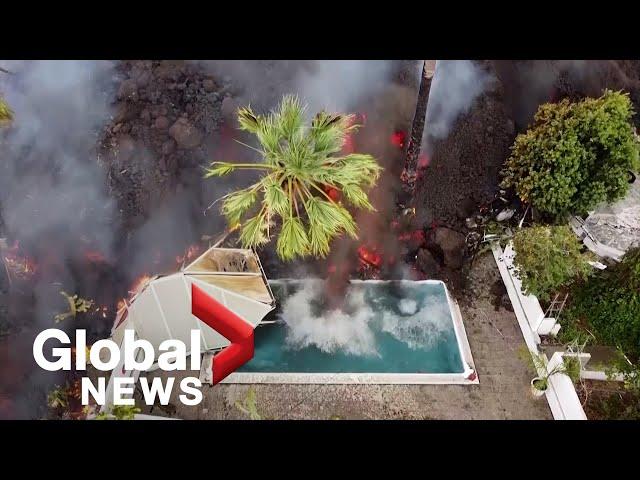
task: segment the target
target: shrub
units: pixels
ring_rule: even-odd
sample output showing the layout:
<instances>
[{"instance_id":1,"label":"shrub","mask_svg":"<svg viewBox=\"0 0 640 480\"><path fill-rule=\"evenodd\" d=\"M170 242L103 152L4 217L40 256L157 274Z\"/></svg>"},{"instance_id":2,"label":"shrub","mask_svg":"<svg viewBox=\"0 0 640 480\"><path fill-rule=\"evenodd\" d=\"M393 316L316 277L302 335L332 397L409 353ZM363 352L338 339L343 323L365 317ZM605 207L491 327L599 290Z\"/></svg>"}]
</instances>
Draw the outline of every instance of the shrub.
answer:
<instances>
[{"instance_id":1,"label":"shrub","mask_svg":"<svg viewBox=\"0 0 640 480\"><path fill-rule=\"evenodd\" d=\"M628 171L639 169L639 144L630 120L634 113L628 95L607 90L601 98L588 99L575 103L564 100L559 103L541 105L535 115L533 125L523 134L518 135L512 148L512 152L503 169L503 188L514 188L522 201L529 203L542 212L554 217L563 217L569 214L584 214L603 201L611 202L623 197L629 191Z\"/></svg>"},{"instance_id":2,"label":"shrub","mask_svg":"<svg viewBox=\"0 0 640 480\"><path fill-rule=\"evenodd\" d=\"M577 321L586 321L600 342L620 347L626 354L636 360L640 357L640 247L635 247L627 252L620 262L602 271L592 277L584 284L574 289L572 304L566 313L570 320Z\"/></svg>"},{"instance_id":3,"label":"shrub","mask_svg":"<svg viewBox=\"0 0 640 480\"><path fill-rule=\"evenodd\" d=\"M592 269L588 262L591 258L591 254L581 254L581 244L568 226L535 226L518 230L513 237L513 243L515 254L514 261L515 273L522 282L525 294L533 294L543 300L549 300L551 293L564 286L576 278L585 279Z\"/></svg>"}]
</instances>

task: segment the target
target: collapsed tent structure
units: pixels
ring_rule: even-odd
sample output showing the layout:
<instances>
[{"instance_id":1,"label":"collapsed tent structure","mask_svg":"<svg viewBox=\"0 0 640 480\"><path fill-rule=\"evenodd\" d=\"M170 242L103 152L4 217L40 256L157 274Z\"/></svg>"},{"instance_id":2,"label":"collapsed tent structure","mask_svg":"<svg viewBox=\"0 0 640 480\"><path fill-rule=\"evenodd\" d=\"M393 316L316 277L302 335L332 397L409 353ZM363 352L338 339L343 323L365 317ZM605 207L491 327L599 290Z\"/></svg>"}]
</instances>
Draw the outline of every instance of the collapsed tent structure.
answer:
<instances>
[{"instance_id":1,"label":"collapsed tent structure","mask_svg":"<svg viewBox=\"0 0 640 480\"><path fill-rule=\"evenodd\" d=\"M189 344L191 330L200 330L200 351L210 353L230 346L231 341L192 313L192 291L203 292L215 300L216 304L227 309L245 322L249 328L255 328L269 312L275 309L275 300L257 255L253 250L221 248L212 247L190 264L177 273L150 278L140 286L134 296L118 310L110 338L119 345L123 343L125 329L134 329L136 338L149 341L157 352L162 341L173 339ZM140 372L127 372L122 363L113 370L107 391L107 398L111 398L114 377L132 377L137 381Z\"/></svg>"},{"instance_id":2,"label":"collapsed tent structure","mask_svg":"<svg viewBox=\"0 0 640 480\"><path fill-rule=\"evenodd\" d=\"M195 284L227 308L242 318L255 328L266 315L275 308L275 301L258 257L254 251L246 249L213 248L208 250L189 265L179 272L170 275L154 277L147 281L124 307L119 310L112 331L112 338L118 345L122 341L125 329L134 328L139 338L147 339L157 349L161 342L168 339L178 339L188 344L191 329L201 329L201 351L221 349L230 343L227 339L200 321L191 312L191 285Z\"/></svg>"}]
</instances>

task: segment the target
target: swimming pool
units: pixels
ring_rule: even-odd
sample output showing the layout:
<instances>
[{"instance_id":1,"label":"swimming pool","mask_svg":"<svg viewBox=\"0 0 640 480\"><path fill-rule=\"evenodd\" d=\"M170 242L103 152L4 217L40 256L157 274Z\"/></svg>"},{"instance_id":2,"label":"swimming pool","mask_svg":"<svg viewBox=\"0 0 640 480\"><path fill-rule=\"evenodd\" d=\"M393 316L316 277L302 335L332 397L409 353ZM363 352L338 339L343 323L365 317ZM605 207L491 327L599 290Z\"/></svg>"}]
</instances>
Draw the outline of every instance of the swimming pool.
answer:
<instances>
[{"instance_id":1,"label":"swimming pool","mask_svg":"<svg viewBox=\"0 0 640 480\"><path fill-rule=\"evenodd\" d=\"M249 362L225 379L224 383L477 383L477 378L459 309L442 282L433 280L419 281L398 280L382 281L352 281L344 299L342 311L326 308L321 300L322 280L310 279L270 280L270 285L279 305L255 331L255 355Z\"/></svg>"}]
</instances>

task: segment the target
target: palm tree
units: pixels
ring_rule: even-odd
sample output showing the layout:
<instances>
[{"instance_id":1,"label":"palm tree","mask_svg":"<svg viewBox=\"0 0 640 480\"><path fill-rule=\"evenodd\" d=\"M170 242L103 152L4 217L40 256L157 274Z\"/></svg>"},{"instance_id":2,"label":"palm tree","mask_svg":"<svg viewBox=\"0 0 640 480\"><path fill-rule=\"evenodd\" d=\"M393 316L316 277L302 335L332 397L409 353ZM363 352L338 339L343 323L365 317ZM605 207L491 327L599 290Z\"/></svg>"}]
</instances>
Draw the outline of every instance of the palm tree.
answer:
<instances>
[{"instance_id":1,"label":"palm tree","mask_svg":"<svg viewBox=\"0 0 640 480\"><path fill-rule=\"evenodd\" d=\"M245 248L255 247L267 243L271 238L277 218L281 226L277 241L276 250L281 259L287 260L308 255L324 257L329 253L331 239L343 233L357 239L357 227L353 218L339 197L344 197L345 203L371 211L375 209L369 201L365 190L375 185L382 169L371 155L355 153L340 156L346 138L359 126L354 124L354 116L320 112L313 119L309 128L305 124L305 108L295 96L285 96L276 110L267 115L256 115L249 106L241 108L237 112L240 128L257 136L260 148L254 148L261 156L262 162L244 164L214 161L205 176L223 176L240 169L262 170L264 174L258 182L244 189L224 195L221 210L231 228L241 227L240 241Z\"/></svg>"},{"instance_id":2,"label":"palm tree","mask_svg":"<svg viewBox=\"0 0 640 480\"><path fill-rule=\"evenodd\" d=\"M428 101L432 79L435 72L436 61L432 60L424 60L423 62L421 78L414 117L412 124L411 134L407 146L404 168L401 177L404 183L405 190L413 195L415 190L417 164L420 153L425 123Z\"/></svg>"}]
</instances>

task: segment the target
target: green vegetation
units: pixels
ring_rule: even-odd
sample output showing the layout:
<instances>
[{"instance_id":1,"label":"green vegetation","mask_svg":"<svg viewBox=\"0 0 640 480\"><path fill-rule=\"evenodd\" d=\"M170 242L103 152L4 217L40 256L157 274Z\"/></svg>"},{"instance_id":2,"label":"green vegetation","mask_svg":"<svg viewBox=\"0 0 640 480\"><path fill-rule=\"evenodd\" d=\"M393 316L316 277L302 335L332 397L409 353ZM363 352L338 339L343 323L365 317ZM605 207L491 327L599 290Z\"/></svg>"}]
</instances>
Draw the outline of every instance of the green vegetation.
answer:
<instances>
[{"instance_id":1,"label":"green vegetation","mask_svg":"<svg viewBox=\"0 0 640 480\"><path fill-rule=\"evenodd\" d=\"M523 288L526 294L533 294L543 300L549 300L551 294L560 288L567 285L576 278L585 279L592 269L588 262L592 258L591 254L581 254L581 244L577 238L568 226L533 226L528 228L517 230L513 238L513 245L515 253L514 262L515 272L522 282Z\"/></svg>"},{"instance_id":2,"label":"green vegetation","mask_svg":"<svg viewBox=\"0 0 640 480\"><path fill-rule=\"evenodd\" d=\"M375 185L382 169L371 155L355 153L341 156L341 151L348 135L356 129L353 115L334 115L322 112L314 116L310 127L305 126L304 107L295 96L285 96L277 110L267 115L257 115L248 107L239 109L238 118L241 129L252 133L257 137L262 163L241 164L215 161L207 171L206 177L223 176L240 169L255 169L264 173L257 183L223 197L222 211L232 229L242 223L240 241L245 248L266 244L271 239L275 225L274 219L279 219L281 227L277 242L276 250L281 259L288 260L308 255L324 257L329 253L331 239L343 233L357 238L357 226L351 215L338 198L342 196L349 205L374 211L365 190Z\"/></svg>"},{"instance_id":3,"label":"green vegetation","mask_svg":"<svg viewBox=\"0 0 640 480\"><path fill-rule=\"evenodd\" d=\"M636 170L640 167L639 154L639 144L631 122L634 112L628 95L620 92L605 91L604 95L597 99L587 99L574 103L564 100L558 103L541 105L534 118L533 124L526 133L518 135L512 148L512 152L502 172L504 189L514 187L520 198L551 217L560 218L570 214L583 214L603 201L611 202L623 197L628 192L628 170Z\"/></svg>"},{"instance_id":4,"label":"green vegetation","mask_svg":"<svg viewBox=\"0 0 640 480\"><path fill-rule=\"evenodd\" d=\"M547 389L549 378L554 375L561 373L568 375L573 383L577 383L580 379L581 366L578 358L567 356L563 356L563 361L551 369L548 369L548 363L546 358L543 354L531 352L525 345L519 351L520 357L529 365L537 379L533 384L536 389L543 391ZM541 375L541 371L546 373Z\"/></svg>"},{"instance_id":5,"label":"green vegetation","mask_svg":"<svg viewBox=\"0 0 640 480\"><path fill-rule=\"evenodd\" d=\"M256 403L256 398L255 391L253 387L249 387L245 398L241 403L239 400L234 403L235 407L240 411L246 415L252 420L262 420L263 418L258 411Z\"/></svg>"},{"instance_id":6,"label":"green vegetation","mask_svg":"<svg viewBox=\"0 0 640 480\"><path fill-rule=\"evenodd\" d=\"M114 405L111 410L110 413L104 412L99 413L95 418L97 420L133 420L136 414L140 413L142 410L134 405Z\"/></svg>"},{"instance_id":7,"label":"green vegetation","mask_svg":"<svg viewBox=\"0 0 640 480\"><path fill-rule=\"evenodd\" d=\"M13 112L3 99L0 96L0 122L12 121L13 117Z\"/></svg>"},{"instance_id":8,"label":"green vegetation","mask_svg":"<svg viewBox=\"0 0 640 480\"><path fill-rule=\"evenodd\" d=\"M640 246L628 251L619 263L601 271L573 289L571 306L564 315L568 324L585 324L594 334L599 342L619 347L627 355L635 362L640 358Z\"/></svg>"}]
</instances>

